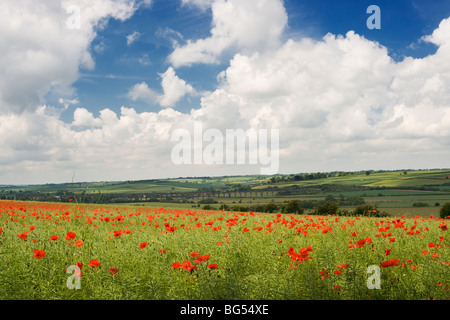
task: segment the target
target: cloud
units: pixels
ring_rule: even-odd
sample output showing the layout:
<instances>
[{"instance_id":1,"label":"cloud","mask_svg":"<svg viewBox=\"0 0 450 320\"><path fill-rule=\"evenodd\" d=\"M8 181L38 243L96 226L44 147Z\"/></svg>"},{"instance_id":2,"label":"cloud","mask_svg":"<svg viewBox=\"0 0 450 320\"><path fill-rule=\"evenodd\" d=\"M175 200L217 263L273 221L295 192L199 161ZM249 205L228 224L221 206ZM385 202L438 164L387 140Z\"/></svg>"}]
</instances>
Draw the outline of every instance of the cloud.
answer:
<instances>
[{"instance_id":1,"label":"cloud","mask_svg":"<svg viewBox=\"0 0 450 320\"><path fill-rule=\"evenodd\" d=\"M139 32L136 31L126 36L127 41L127 45L129 46L140 38L141 36L140 32Z\"/></svg>"},{"instance_id":2,"label":"cloud","mask_svg":"<svg viewBox=\"0 0 450 320\"><path fill-rule=\"evenodd\" d=\"M212 13L212 23L211 36L207 38L195 40L187 40L186 44L182 45L175 44L175 48L168 58L169 62L176 68L183 66L188 66L199 63L210 64L218 63L222 54L228 50L241 51L245 53L264 50L275 47L279 44L280 38L287 23L287 15L282 2L279 0L249 0L245 1L235 0L196 1L184 1L183 4L193 4L202 8L211 5Z\"/></svg>"},{"instance_id":3,"label":"cloud","mask_svg":"<svg viewBox=\"0 0 450 320\"><path fill-rule=\"evenodd\" d=\"M95 64L90 52L90 45L95 38L98 30L105 27L109 19L127 20L142 5L148 5L149 1L111 0L100 0L96 1L82 0L77 1L76 5L79 10L68 10L74 3L68 0L57 1L5 0L0 2L0 80L0 113L11 112L22 112L26 110L32 110L44 102L44 97L55 87L69 87L78 79L80 68L92 69ZM69 29L73 19L79 22L79 28Z\"/></svg>"},{"instance_id":4,"label":"cloud","mask_svg":"<svg viewBox=\"0 0 450 320\"><path fill-rule=\"evenodd\" d=\"M163 107L171 107L175 106L180 99L187 94L195 94L194 88L183 80L178 77L172 67L170 67L162 74L160 74L162 80L161 84L163 89L164 94L160 97L160 105Z\"/></svg>"},{"instance_id":5,"label":"cloud","mask_svg":"<svg viewBox=\"0 0 450 320\"><path fill-rule=\"evenodd\" d=\"M146 82L142 82L134 85L128 92L128 97L135 101L139 99L151 103L157 102L162 107L174 107L180 99L187 95L197 95L195 89L177 76L173 68L169 67L164 73L160 74L163 93L159 94L149 88Z\"/></svg>"},{"instance_id":6,"label":"cloud","mask_svg":"<svg viewBox=\"0 0 450 320\"><path fill-rule=\"evenodd\" d=\"M158 95L154 90L150 89L145 81L142 82L137 84L136 84L129 90L128 95L133 101L140 100L147 101L145 102L152 103L158 99Z\"/></svg>"},{"instance_id":7,"label":"cloud","mask_svg":"<svg viewBox=\"0 0 450 320\"><path fill-rule=\"evenodd\" d=\"M387 48L352 31L342 35L329 34L319 40L307 39L280 41L276 34L267 38L272 44L267 46L258 39L263 36L238 35L226 30L226 14L235 13L239 24L239 10L248 13L250 22L252 12L283 28L282 10L276 11L278 1L272 2L275 17L267 17L265 8L250 10L250 6L262 3L253 1L243 4L215 0L211 6L215 22L224 20L225 25L217 24L211 37L191 42L192 46L179 46L216 61L226 47L235 50L225 70L220 71L217 88L209 93L198 92L175 72L175 67L205 60L183 58L160 74L162 92L156 92L145 82L136 83L128 92L130 99L159 103L163 108L158 112L138 112L132 108L122 107L119 113L106 108L96 114L84 108L76 108L71 123L64 122L51 106L36 103L34 108L23 108L23 113L0 112L0 164L0 180L4 183L69 181L75 169L78 181L107 180L125 180L162 177L248 174L259 173L260 166L224 166L205 165L175 166L170 157L175 143L169 139L175 129L183 128L192 132L194 121L201 121L204 129L213 128L224 133L226 129L280 129L280 173L343 170L422 168L447 167L450 154L450 51L448 37L449 19L445 19L426 39L438 47L437 52L421 59L407 57L401 61L391 59ZM23 83L15 79L21 90L27 87L36 94L41 88L34 76L48 84L59 78L59 70L48 69L49 75L25 59L23 64L16 64ZM43 65L70 69L90 62L83 54L85 45L74 46L82 51L61 51L63 63L59 64L51 58L45 59L46 51L42 52ZM201 94L201 103L185 114L170 108L184 97ZM20 95L5 97L8 75L0 74L2 109L5 99L19 103ZM31 37L23 35L23 48L42 46ZM208 42L207 51L198 53L200 40ZM11 73L14 65L7 65L0 59L1 69ZM217 51L212 51L212 45L221 42L228 45ZM246 38L256 40L246 46L237 45ZM118 8L113 16L126 17ZM0 51L17 52L1 45ZM5 60L13 59L1 52ZM76 103L62 99L61 103ZM73 78L77 78L77 71L73 71ZM1 33L2 40L9 36ZM223 13L217 10L224 5ZM10 32L19 38L20 33Z\"/></svg>"},{"instance_id":8,"label":"cloud","mask_svg":"<svg viewBox=\"0 0 450 320\"><path fill-rule=\"evenodd\" d=\"M434 31L431 35L425 36L422 39L427 42L430 42L441 47L445 45L445 46L449 46L450 44L450 18L449 18L442 20L438 28L434 30Z\"/></svg>"},{"instance_id":9,"label":"cloud","mask_svg":"<svg viewBox=\"0 0 450 320\"><path fill-rule=\"evenodd\" d=\"M200 8L201 10L205 10L211 7L211 6L214 2L214 0L182 0L182 5L184 6L188 5L189 6L194 6Z\"/></svg>"},{"instance_id":10,"label":"cloud","mask_svg":"<svg viewBox=\"0 0 450 320\"><path fill-rule=\"evenodd\" d=\"M147 55L146 53L141 56L143 57L138 58L138 62L142 65L144 66L148 66L152 64L150 59L148 55L148 53Z\"/></svg>"}]
</instances>

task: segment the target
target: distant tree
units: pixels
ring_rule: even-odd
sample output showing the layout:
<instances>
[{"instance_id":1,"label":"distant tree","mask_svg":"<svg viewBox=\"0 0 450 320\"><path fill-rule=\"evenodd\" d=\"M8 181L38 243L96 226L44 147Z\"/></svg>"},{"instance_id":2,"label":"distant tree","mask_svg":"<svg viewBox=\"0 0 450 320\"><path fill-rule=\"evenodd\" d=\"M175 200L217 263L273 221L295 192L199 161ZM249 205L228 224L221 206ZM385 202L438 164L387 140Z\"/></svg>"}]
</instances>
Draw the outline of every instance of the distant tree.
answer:
<instances>
[{"instance_id":1,"label":"distant tree","mask_svg":"<svg viewBox=\"0 0 450 320\"><path fill-rule=\"evenodd\" d=\"M304 213L304 209L301 206L299 201L297 200L292 200L288 202L287 202L283 209L283 212L286 213L293 213L302 214Z\"/></svg>"},{"instance_id":2,"label":"distant tree","mask_svg":"<svg viewBox=\"0 0 450 320\"><path fill-rule=\"evenodd\" d=\"M403 171L403 174L406 175L407 175L408 172L407 171Z\"/></svg>"},{"instance_id":3,"label":"distant tree","mask_svg":"<svg viewBox=\"0 0 450 320\"><path fill-rule=\"evenodd\" d=\"M369 176L371 172L369 171L365 171L365 173L368 177Z\"/></svg>"},{"instance_id":4,"label":"distant tree","mask_svg":"<svg viewBox=\"0 0 450 320\"><path fill-rule=\"evenodd\" d=\"M445 203L441 208L440 211L440 217L443 218L450 217L450 202Z\"/></svg>"},{"instance_id":5,"label":"distant tree","mask_svg":"<svg viewBox=\"0 0 450 320\"><path fill-rule=\"evenodd\" d=\"M275 203L269 203L264 206L264 212L268 213L272 213L276 211L277 211L278 207Z\"/></svg>"},{"instance_id":6,"label":"distant tree","mask_svg":"<svg viewBox=\"0 0 450 320\"><path fill-rule=\"evenodd\" d=\"M331 215L336 214L339 208L339 204L336 202L325 202L325 203L317 205L316 208L316 213L319 215Z\"/></svg>"},{"instance_id":7,"label":"distant tree","mask_svg":"<svg viewBox=\"0 0 450 320\"><path fill-rule=\"evenodd\" d=\"M428 203L422 202L415 202L413 205L413 207L427 207L429 206Z\"/></svg>"}]
</instances>

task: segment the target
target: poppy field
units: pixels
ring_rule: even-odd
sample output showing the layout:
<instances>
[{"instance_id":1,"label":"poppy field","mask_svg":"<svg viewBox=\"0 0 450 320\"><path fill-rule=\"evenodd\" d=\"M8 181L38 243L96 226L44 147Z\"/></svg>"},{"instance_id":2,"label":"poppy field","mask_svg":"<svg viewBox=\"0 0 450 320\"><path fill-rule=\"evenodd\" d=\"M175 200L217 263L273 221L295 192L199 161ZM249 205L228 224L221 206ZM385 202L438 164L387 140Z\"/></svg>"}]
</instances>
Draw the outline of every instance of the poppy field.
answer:
<instances>
[{"instance_id":1,"label":"poppy field","mask_svg":"<svg viewBox=\"0 0 450 320\"><path fill-rule=\"evenodd\" d=\"M293 214L214 211L123 206L109 206L8 201L0 201L0 300L52 300L57 299L72 300L257 300L448 300L450 296L450 257L448 229L448 219L413 217L361 217L297 215Z\"/></svg>"}]
</instances>

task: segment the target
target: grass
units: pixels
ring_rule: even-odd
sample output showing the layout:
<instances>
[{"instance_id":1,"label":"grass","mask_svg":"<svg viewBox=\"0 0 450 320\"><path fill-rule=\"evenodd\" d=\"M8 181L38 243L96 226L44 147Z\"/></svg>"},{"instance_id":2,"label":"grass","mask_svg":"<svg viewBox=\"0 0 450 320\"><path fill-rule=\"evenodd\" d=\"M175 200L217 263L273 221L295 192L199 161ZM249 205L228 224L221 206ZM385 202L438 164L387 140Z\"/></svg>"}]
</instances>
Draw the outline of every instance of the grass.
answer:
<instances>
[{"instance_id":1,"label":"grass","mask_svg":"<svg viewBox=\"0 0 450 320\"><path fill-rule=\"evenodd\" d=\"M353 300L444 299L449 299L450 260L447 233L442 226L446 221L428 218L351 218L347 217L244 213L156 207L79 205L0 201L0 222L2 226L0 237L0 299L135 300L219 300L228 299L250 300L333 299ZM66 287L68 278L75 282L75 275L66 273L66 269L78 262L83 263L79 290ZM379 267L381 272L381 289L369 289L367 268L373 265ZM187 267L173 268L175 262L188 261L198 268L190 272ZM292 259L308 247L313 250L306 255L312 259ZM398 258L398 266L382 268L382 262ZM45 250L45 257L38 259L33 256L35 249ZM208 260L195 263L194 251ZM356 246L357 240L372 238L361 247ZM75 239L65 239L69 231L76 234ZM100 262L100 266L88 266L95 259ZM17 236L28 231L26 241ZM77 239L83 241L81 246L73 246ZM118 273L110 273L111 267L118 268ZM386 249L393 249L389 256L385 256ZM217 269L207 268L211 264L217 264ZM52 242L50 238L55 235L60 238ZM147 243L146 247L140 248L141 243Z\"/></svg>"}]
</instances>

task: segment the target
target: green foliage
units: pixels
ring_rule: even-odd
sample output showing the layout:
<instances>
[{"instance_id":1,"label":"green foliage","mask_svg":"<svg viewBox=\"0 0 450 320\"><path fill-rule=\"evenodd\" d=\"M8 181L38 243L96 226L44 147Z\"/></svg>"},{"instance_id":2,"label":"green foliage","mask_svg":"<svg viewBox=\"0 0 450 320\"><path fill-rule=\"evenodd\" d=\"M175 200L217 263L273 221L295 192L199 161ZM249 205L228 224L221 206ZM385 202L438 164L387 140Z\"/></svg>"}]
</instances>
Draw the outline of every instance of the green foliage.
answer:
<instances>
[{"instance_id":1,"label":"green foliage","mask_svg":"<svg viewBox=\"0 0 450 320\"><path fill-rule=\"evenodd\" d=\"M441 208L440 211L440 216L441 218L445 218L450 216L450 202L445 203Z\"/></svg>"},{"instance_id":2,"label":"green foliage","mask_svg":"<svg viewBox=\"0 0 450 320\"><path fill-rule=\"evenodd\" d=\"M304 209L301 207L300 202L299 200L290 200L283 208L283 212L286 213L291 213L302 214L304 213Z\"/></svg>"},{"instance_id":3,"label":"green foliage","mask_svg":"<svg viewBox=\"0 0 450 320\"><path fill-rule=\"evenodd\" d=\"M206 199L199 200L198 203L201 204L217 204L218 202L212 198L204 198Z\"/></svg>"},{"instance_id":4,"label":"green foliage","mask_svg":"<svg viewBox=\"0 0 450 320\"><path fill-rule=\"evenodd\" d=\"M317 205L316 208L316 214L321 215L330 215L337 214L337 210L339 209L339 204L336 202L325 202L325 203Z\"/></svg>"},{"instance_id":5,"label":"green foliage","mask_svg":"<svg viewBox=\"0 0 450 320\"><path fill-rule=\"evenodd\" d=\"M428 203L422 202L415 202L413 205L413 207L428 207L429 205Z\"/></svg>"},{"instance_id":6,"label":"green foliage","mask_svg":"<svg viewBox=\"0 0 450 320\"><path fill-rule=\"evenodd\" d=\"M278 210L278 206L274 203L269 203L264 206L264 212L268 213L272 213L277 211Z\"/></svg>"},{"instance_id":7,"label":"green foliage","mask_svg":"<svg viewBox=\"0 0 450 320\"><path fill-rule=\"evenodd\" d=\"M352 215L357 216L361 216L380 217L386 217L390 215L388 213L382 212L378 210L377 206L372 205L368 204L364 204L357 207L355 209L352 214Z\"/></svg>"}]
</instances>

